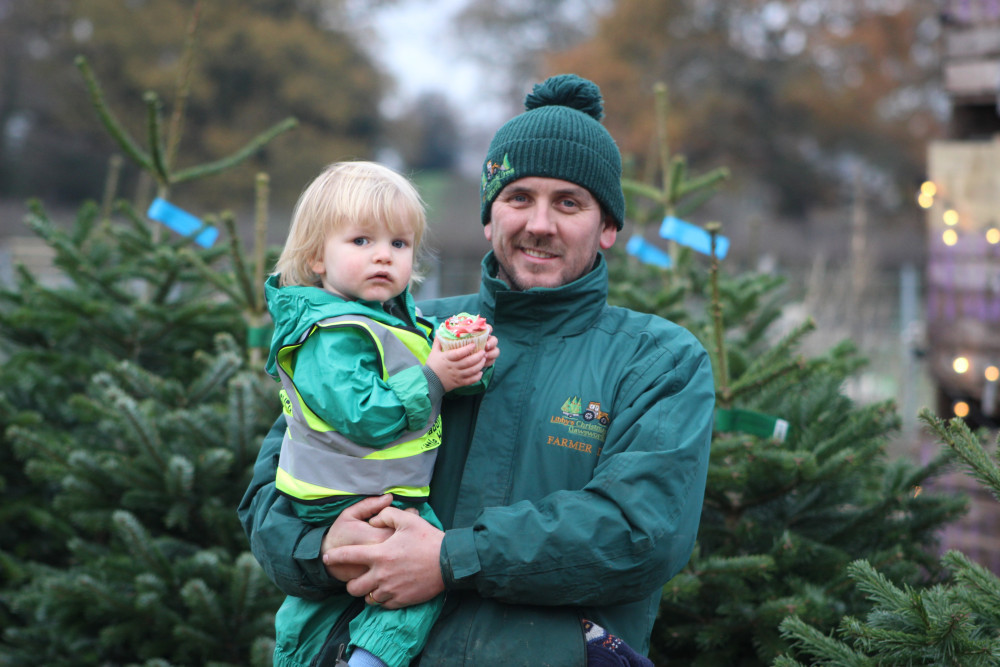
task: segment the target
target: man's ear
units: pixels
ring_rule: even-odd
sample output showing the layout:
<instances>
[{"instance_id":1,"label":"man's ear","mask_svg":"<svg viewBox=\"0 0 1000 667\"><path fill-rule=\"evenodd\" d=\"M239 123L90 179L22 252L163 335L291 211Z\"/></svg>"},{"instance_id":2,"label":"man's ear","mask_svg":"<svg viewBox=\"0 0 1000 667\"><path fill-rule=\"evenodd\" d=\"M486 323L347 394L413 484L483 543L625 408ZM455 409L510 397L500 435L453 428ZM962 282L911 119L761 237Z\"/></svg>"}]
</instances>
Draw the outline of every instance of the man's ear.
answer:
<instances>
[{"instance_id":1,"label":"man's ear","mask_svg":"<svg viewBox=\"0 0 1000 667\"><path fill-rule=\"evenodd\" d=\"M492 241L492 221L485 223L484 228L484 234L487 241Z\"/></svg>"},{"instance_id":2,"label":"man's ear","mask_svg":"<svg viewBox=\"0 0 1000 667\"><path fill-rule=\"evenodd\" d=\"M607 250L613 246L617 237L617 223L609 217L604 221L604 227L601 233L599 244L603 250Z\"/></svg>"}]
</instances>

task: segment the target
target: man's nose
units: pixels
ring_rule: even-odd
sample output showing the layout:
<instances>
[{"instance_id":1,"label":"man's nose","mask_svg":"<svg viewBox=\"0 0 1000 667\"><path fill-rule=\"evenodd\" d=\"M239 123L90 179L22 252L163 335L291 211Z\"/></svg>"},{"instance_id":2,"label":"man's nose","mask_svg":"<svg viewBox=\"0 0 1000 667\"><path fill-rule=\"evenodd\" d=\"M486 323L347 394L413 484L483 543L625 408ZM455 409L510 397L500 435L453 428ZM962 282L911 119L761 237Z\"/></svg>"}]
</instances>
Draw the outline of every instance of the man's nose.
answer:
<instances>
[{"instance_id":1,"label":"man's nose","mask_svg":"<svg viewBox=\"0 0 1000 667\"><path fill-rule=\"evenodd\" d=\"M532 208L526 226L526 231L538 235L548 235L554 233L555 227L551 209L547 206L539 205Z\"/></svg>"}]
</instances>

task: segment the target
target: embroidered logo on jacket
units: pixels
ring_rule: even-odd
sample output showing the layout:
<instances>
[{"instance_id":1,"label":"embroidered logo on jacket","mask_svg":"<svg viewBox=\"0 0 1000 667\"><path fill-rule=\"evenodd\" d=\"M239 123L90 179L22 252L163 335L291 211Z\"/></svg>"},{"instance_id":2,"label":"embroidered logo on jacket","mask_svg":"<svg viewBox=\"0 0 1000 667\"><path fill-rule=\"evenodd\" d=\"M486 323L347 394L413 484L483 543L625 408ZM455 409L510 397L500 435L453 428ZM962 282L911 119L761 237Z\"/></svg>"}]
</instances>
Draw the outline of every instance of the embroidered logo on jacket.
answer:
<instances>
[{"instance_id":1,"label":"embroidered logo on jacket","mask_svg":"<svg viewBox=\"0 0 1000 667\"><path fill-rule=\"evenodd\" d=\"M564 400L559 415L550 416L550 422L563 428L565 437L561 434L548 436L547 444L571 448L585 452L592 452L596 443L598 454L605 440L610 418L609 414L601 408L601 402L589 401L585 404L577 395Z\"/></svg>"}]
</instances>

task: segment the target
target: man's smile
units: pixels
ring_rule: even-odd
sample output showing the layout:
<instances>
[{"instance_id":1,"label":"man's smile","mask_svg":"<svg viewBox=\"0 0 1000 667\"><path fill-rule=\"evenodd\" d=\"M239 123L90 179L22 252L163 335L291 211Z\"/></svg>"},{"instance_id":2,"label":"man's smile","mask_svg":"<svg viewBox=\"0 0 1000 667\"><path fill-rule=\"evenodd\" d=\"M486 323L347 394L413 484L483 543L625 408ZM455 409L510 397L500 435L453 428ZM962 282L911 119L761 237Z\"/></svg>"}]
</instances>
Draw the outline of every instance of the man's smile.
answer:
<instances>
[{"instance_id":1,"label":"man's smile","mask_svg":"<svg viewBox=\"0 0 1000 667\"><path fill-rule=\"evenodd\" d=\"M549 259L557 257L557 255L540 249L528 247L523 247L521 251L531 257L539 259Z\"/></svg>"}]
</instances>

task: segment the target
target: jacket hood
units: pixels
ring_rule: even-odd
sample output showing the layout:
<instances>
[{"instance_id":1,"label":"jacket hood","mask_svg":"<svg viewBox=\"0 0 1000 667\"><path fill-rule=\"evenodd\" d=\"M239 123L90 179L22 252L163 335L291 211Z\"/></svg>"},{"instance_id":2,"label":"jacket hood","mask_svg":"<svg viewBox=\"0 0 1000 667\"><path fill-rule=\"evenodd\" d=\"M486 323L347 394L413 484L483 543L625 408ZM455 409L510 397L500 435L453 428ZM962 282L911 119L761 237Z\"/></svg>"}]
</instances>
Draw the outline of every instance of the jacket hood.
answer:
<instances>
[{"instance_id":1,"label":"jacket hood","mask_svg":"<svg viewBox=\"0 0 1000 667\"><path fill-rule=\"evenodd\" d=\"M350 301L316 286L289 286L279 287L279 275L272 275L265 281L265 297L274 327L268 358L265 367L266 372L277 378L276 355L281 347L295 342L318 321L326 318L362 312L369 317L396 326L413 326L413 324L385 312L381 303L372 301ZM403 312L414 313L414 303L408 289L394 299L402 301Z\"/></svg>"}]
</instances>

